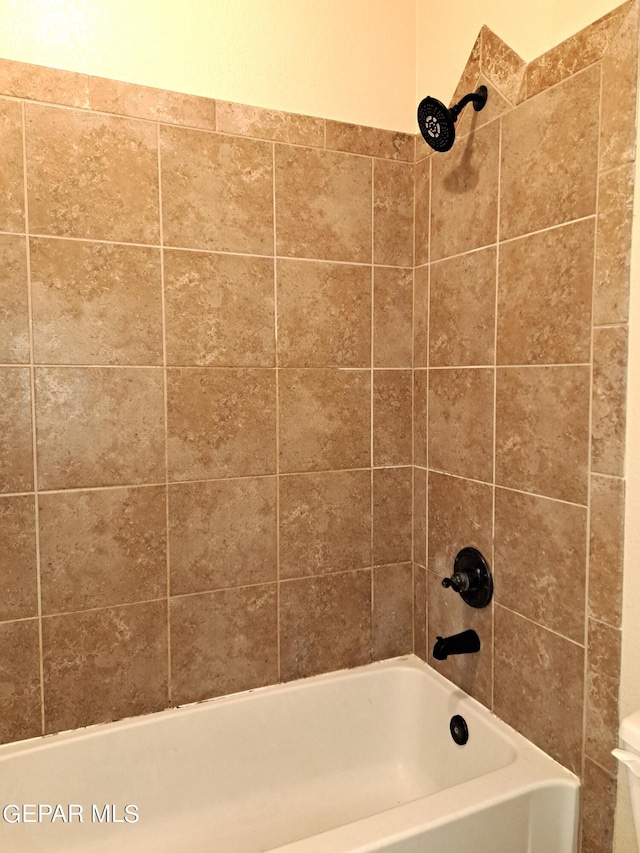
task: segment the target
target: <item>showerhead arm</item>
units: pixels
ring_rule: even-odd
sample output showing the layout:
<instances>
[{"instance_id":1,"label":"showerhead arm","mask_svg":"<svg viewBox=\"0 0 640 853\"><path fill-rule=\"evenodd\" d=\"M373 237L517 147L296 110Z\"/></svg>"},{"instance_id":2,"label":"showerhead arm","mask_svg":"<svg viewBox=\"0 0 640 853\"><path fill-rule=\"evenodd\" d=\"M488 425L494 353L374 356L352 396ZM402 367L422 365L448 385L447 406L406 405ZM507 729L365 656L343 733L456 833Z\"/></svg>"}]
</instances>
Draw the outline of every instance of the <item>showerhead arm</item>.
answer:
<instances>
[{"instance_id":1,"label":"showerhead arm","mask_svg":"<svg viewBox=\"0 0 640 853\"><path fill-rule=\"evenodd\" d=\"M487 102L487 90L486 86L480 86L475 92L466 94L458 103L451 107L449 111L454 122L456 121L458 116L464 107L470 103L473 103L475 111L481 111Z\"/></svg>"}]
</instances>

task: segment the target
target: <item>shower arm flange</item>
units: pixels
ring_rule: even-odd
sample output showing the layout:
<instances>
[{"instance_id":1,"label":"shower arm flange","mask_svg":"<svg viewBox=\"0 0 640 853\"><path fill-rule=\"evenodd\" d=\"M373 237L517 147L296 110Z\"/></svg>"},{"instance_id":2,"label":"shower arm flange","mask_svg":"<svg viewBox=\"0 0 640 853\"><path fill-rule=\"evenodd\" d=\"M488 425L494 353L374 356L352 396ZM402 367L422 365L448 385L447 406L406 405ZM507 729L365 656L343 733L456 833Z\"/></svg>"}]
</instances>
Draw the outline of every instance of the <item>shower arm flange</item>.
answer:
<instances>
[{"instance_id":1,"label":"shower arm flange","mask_svg":"<svg viewBox=\"0 0 640 853\"><path fill-rule=\"evenodd\" d=\"M454 122L457 120L458 116L464 107L470 103L474 103L474 109L478 111L482 110L486 103L488 94L486 86L481 86L473 93L466 94L457 104L450 108L450 114Z\"/></svg>"}]
</instances>

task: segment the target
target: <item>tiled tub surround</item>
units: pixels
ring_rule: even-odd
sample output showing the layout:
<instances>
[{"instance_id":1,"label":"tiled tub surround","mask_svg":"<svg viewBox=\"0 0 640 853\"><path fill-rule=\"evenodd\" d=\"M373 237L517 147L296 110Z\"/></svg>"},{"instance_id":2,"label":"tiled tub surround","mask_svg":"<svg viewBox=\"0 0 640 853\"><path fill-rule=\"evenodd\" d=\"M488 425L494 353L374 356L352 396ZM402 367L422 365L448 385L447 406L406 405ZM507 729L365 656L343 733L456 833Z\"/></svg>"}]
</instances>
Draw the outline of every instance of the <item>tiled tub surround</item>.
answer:
<instances>
[{"instance_id":1,"label":"tiled tub surround","mask_svg":"<svg viewBox=\"0 0 640 853\"><path fill-rule=\"evenodd\" d=\"M3 61L0 65L0 305L0 738L8 741L100 722L412 651L412 463L413 137L168 93Z\"/></svg>"},{"instance_id":2,"label":"tiled tub surround","mask_svg":"<svg viewBox=\"0 0 640 853\"><path fill-rule=\"evenodd\" d=\"M617 744L621 597L626 351L634 155L638 4L628 3L528 66L485 27L479 36L455 97L485 82L490 92L486 111L463 113L455 146L448 154L434 154L418 139L416 151L416 250L414 347L414 558L416 650L427 657L436 637L475 627L483 644L482 654L431 663L583 779L582 853L607 853L612 843L616 765L609 751ZM472 611L440 583L451 572L456 551L469 544L478 547L491 562L495 581L494 603L484 611Z\"/></svg>"}]
</instances>

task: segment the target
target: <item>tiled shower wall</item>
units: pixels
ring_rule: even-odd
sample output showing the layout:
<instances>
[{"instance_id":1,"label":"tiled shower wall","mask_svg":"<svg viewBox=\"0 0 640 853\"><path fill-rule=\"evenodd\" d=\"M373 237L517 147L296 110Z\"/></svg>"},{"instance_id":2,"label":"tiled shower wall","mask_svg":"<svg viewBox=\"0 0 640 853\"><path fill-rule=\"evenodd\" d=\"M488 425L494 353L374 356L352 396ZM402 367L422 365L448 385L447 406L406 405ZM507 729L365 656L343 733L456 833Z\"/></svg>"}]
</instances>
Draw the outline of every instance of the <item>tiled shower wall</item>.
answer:
<instances>
[{"instance_id":1,"label":"tiled shower wall","mask_svg":"<svg viewBox=\"0 0 640 853\"><path fill-rule=\"evenodd\" d=\"M475 627L484 645L480 654L431 663L583 779L583 853L604 853L612 847L616 763L609 751L617 745L624 487L625 390L631 221L636 128L637 4L627 4L528 66L487 28L482 31L463 76L458 96L485 82L490 101L482 112L466 111L452 152L430 156L426 145L418 143L416 168L415 517L416 640L418 653L428 656L436 637ZM469 544L481 549L493 567L496 591L492 607L474 612L440 582L451 573L456 552Z\"/></svg>"},{"instance_id":2,"label":"tiled shower wall","mask_svg":"<svg viewBox=\"0 0 640 853\"><path fill-rule=\"evenodd\" d=\"M0 475L0 730L3 742L63 730L408 652L412 649L412 453L413 137L158 91L3 61L0 71Z\"/></svg>"}]
</instances>

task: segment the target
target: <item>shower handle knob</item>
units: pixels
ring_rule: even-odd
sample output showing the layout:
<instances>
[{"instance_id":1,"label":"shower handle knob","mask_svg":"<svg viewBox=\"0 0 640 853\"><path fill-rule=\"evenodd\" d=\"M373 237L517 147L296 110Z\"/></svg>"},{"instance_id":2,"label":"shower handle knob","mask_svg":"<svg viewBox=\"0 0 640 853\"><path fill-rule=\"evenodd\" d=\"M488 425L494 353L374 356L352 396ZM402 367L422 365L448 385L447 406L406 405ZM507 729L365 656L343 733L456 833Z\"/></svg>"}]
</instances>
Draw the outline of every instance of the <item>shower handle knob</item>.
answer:
<instances>
[{"instance_id":1,"label":"shower handle knob","mask_svg":"<svg viewBox=\"0 0 640 853\"><path fill-rule=\"evenodd\" d=\"M491 600L493 592L493 582L489 566L480 552L472 547L462 548L455 558L452 577L442 579L442 586L446 588L450 587L461 596L465 603L475 608L482 608L487 606Z\"/></svg>"},{"instance_id":2,"label":"shower handle knob","mask_svg":"<svg viewBox=\"0 0 640 853\"><path fill-rule=\"evenodd\" d=\"M459 593L468 591L471 585L471 578L467 573L462 574L455 571L451 578L444 578L442 581L442 586L446 588L450 587L454 589L454 591Z\"/></svg>"}]
</instances>

